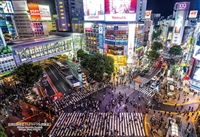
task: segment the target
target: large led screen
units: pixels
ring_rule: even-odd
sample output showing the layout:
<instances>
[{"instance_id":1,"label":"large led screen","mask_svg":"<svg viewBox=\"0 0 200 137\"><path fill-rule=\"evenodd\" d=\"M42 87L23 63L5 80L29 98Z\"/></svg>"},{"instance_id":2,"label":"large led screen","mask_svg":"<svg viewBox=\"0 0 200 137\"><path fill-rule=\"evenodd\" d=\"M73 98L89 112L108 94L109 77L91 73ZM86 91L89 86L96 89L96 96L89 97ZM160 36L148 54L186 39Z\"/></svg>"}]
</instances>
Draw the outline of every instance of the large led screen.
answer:
<instances>
[{"instance_id":1,"label":"large led screen","mask_svg":"<svg viewBox=\"0 0 200 137\"><path fill-rule=\"evenodd\" d=\"M94 21L99 20L104 20L104 0L83 0L84 10L84 19L85 21L94 20Z\"/></svg>"},{"instance_id":2,"label":"large led screen","mask_svg":"<svg viewBox=\"0 0 200 137\"><path fill-rule=\"evenodd\" d=\"M105 20L108 21L135 21L136 19L136 14L137 0L105 0Z\"/></svg>"}]
</instances>

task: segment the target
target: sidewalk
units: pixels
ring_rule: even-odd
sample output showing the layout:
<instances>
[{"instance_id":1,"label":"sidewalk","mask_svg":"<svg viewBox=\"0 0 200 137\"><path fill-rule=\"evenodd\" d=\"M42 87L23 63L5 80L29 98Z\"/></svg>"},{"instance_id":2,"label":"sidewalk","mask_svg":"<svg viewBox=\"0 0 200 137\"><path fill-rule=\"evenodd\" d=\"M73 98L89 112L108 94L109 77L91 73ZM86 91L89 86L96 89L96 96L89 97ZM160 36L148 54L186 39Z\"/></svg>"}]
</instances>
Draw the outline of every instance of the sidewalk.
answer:
<instances>
[{"instance_id":1,"label":"sidewalk","mask_svg":"<svg viewBox=\"0 0 200 137\"><path fill-rule=\"evenodd\" d=\"M156 111L152 110L147 114L146 114L144 123L145 123L145 130L148 137L162 137L166 136L167 132L169 133L168 128L170 128L170 125L168 125L169 121L169 119L174 120L179 124L181 128L180 127L179 133L179 137L187 137L189 133L195 137L197 137L196 133L195 132L195 119L198 114L195 112L192 116L192 113L189 113L189 115L178 114L175 112L170 112L172 113L160 111L154 110ZM191 130L194 129L193 131ZM161 121L163 122L160 122Z\"/></svg>"}]
</instances>

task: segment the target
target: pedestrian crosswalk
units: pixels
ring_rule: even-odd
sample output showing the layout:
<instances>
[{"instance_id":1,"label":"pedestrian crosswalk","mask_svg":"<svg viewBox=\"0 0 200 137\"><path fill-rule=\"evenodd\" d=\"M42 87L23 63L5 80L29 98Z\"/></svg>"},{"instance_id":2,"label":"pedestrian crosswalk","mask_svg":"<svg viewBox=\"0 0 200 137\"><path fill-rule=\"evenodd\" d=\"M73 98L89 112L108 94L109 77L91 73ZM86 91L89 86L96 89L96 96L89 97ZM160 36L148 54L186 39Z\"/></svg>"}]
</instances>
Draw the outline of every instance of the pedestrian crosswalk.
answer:
<instances>
[{"instance_id":1,"label":"pedestrian crosswalk","mask_svg":"<svg viewBox=\"0 0 200 137\"><path fill-rule=\"evenodd\" d=\"M153 97L155 95L155 91L153 89L144 87L145 88L141 88L139 91L143 93L144 94L145 94L150 97Z\"/></svg>"},{"instance_id":2,"label":"pedestrian crosswalk","mask_svg":"<svg viewBox=\"0 0 200 137\"><path fill-rule=\"evenodd\" d=\"M92 90L86 90L82 91L78 91L66 96L65 96L59 100L58 100L53 103L54 105L55 110L59 111L60 110L67 107L68 106L77 102L84 98L85 98L90 95L94 93L96 91Z\"/></svg>"},{"instance_id":3,"label":"pedestrian crosswalk","mask_svg":"<svg viewBox=\"0 0 200 137\"><path fill-rule=\"evenodd\" d=\"M145 134L143 122L143 117L142 113L117 113L119 114L111 113L62 113L54 125L49 134L50 137L53 136L60 136L58 137L67 136L81 136L85 135L90 136L127 136L131 137L135 136L140 137L145 137Z\"/></svg>"}]
</instances>

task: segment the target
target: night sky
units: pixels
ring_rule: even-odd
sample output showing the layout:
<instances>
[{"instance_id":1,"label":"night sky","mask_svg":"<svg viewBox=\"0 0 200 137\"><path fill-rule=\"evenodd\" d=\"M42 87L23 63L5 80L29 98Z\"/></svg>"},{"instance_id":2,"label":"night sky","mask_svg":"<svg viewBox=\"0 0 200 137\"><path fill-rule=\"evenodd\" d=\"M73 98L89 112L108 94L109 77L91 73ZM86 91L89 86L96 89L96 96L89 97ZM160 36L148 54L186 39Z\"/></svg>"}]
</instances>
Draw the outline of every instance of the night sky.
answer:
<instances>
[{"instance_id":1,"label":"night sky","mask_svg":"<svg viewBox=\"0 0 200 137\"><path fill-rule=\"evenodd\" d=\"M172 15L173 11L174 4L177 2L191 2L190 7L191 10L199 10L200 13L200 0L146 0L148 1L147 4L147 10L152 10L153 13L161 13L161 15L166 17L170 15Z\"/></svg>"},{"instance_id":2,"label":"night sky","mask_svg":"<svg viewBox=\"0 0 200 137\"><path fill-rule=\"evenodd\" d=\"M172 15L173 11L173 9L175 2L181 2L186 1L191 2L190 9L193 10L199 10L199 13L197 14L200 14L200 0L147 0L147 10L152 10L153 13L161 13L162 15L163 16L168 17L166 16ZM29 2L30 2L42 4L46 4L50 5L50 9L52 14L55 14L56 13L54 4L54 0L27 0L29 4Z\"/></svg>"}]
</instances>

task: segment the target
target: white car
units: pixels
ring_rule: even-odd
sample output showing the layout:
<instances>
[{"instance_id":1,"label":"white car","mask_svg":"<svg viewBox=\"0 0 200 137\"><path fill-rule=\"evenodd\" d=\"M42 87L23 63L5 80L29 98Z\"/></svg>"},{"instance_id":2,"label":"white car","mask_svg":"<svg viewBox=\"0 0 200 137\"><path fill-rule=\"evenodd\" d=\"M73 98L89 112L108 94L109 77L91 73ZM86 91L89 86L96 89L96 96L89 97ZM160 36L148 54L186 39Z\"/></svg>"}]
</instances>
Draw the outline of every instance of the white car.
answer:
<instances>
[{"instance_id":1,"label":"white car","mask_svg":"<svg viewBox=\"0 0 200 137\"><path fill-rule=\"evenodd\" d=\"M157 78L155 75L151 80L155 81Z\"/></svg>"},{"instance_id":2,"label":"white car","mask_svg":"<svg viewBox=\"0 0 200 137\"><path fill-rule=\"evenodd\" d=\"M156 85L156 84L157 83L153 82L150 87L152 89L154 89Z\"/></svg>"}]
</instances>

